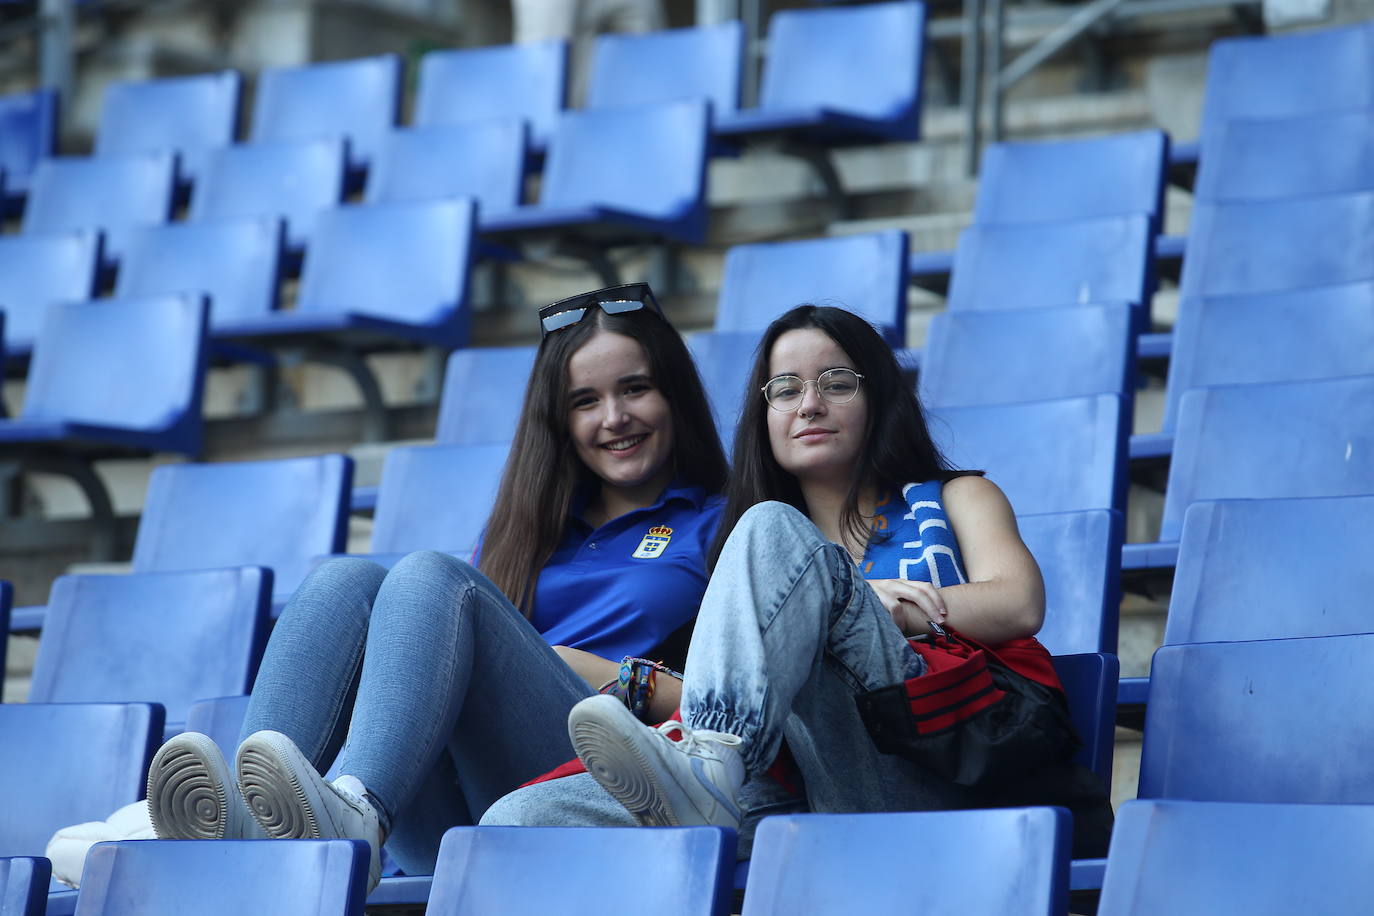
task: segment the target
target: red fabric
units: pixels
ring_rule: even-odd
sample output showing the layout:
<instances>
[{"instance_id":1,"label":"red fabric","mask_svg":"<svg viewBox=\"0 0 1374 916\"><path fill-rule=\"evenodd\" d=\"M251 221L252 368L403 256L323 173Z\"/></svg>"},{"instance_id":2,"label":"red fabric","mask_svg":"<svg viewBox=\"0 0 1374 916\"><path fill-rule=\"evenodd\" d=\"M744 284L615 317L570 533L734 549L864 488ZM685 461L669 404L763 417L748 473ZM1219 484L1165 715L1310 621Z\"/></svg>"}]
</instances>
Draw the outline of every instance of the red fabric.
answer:
<instances>
[{"instance_id":1,"label":"red fabric","mask_svg":"<svg viewBox=\"0 0 1374 916\"><path fill-rule=\"evenodd\" d=\"M934 649L927 643L914 643L913 648L926 659L929 667L939 666L938 670L928 670L926 674L906 681L905 686L912 718L918 734L931 734L949 729L1002 698L1005 694L995 687L984 661L985 653L980 650L957 654Z\"/></svg>"}]
</instances>

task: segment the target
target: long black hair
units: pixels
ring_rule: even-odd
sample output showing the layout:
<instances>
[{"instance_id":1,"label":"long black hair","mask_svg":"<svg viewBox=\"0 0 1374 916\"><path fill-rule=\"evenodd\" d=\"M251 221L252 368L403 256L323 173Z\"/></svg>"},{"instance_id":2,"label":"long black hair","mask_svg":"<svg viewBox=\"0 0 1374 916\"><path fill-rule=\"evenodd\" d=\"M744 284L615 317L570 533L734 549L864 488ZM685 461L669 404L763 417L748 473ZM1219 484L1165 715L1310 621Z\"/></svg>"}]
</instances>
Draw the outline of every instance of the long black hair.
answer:
<instances>
[{"instance_id":1,"label":"long black hair","mask_svg":"<svg viewBox=\"0 0 1374 916\"><path fill-rule=\"evenodd\" d=\"M580 487L595 484L596 478L578 458L569 431L567 395L569 390L568 363L574 352L601 330L631 337L644 348L653 381L671 408L673 439L672 461L678 479L716 493L724 488L728 469L702 383L682 338L663 316L648 308L612 315L592 306L577 323L549 334L541 341L526 390L522 411L483 542L478 568L529 617L538 576L562 538L574 495Z\"/></svg>"},{"instance_id":2,"label":"long black hair","mask_svg":"<svg viewBox=\"0 0 1374 916\"><path fill-rule=\"evenodd\" d=\"M727 537L744 512L759 502L773 500L787 503L804 512L806 507L798 479L779 465L772 452L767 427L768 406L760 390L769 379L770 358L776 341L789 330L816 329L829 336L853 361L855 370L864 377L862 384L867 403L867 417L862 448L855 463L841 514L841 529L860 543L867 543L871 529L860 508L860 496L866 488L889 489L914 481L945 480L967 473L952 469L929 434L924 413L912 386L903 377L889 344L863 319L847 310L807 303L793 308L768 325L756 352L734 441L733 464L723 518L709 558L713 567Z\"/></svg>"}]
</instances>

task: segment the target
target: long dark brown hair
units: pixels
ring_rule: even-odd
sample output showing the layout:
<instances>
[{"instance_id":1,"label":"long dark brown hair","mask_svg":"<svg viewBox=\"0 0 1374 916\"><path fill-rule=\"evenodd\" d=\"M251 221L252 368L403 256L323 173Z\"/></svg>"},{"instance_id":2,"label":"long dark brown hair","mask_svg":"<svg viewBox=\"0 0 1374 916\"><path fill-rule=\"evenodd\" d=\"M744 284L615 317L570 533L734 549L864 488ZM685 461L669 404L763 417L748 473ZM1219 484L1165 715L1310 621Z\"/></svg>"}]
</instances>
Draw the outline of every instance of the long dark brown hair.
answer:
<instances>
[{"instance_id":1,"label":"long dark brown hair","mask_svg":"<svg viewBox=\"0 0 1374 916\"><path fill-rule=\"evenodd\" d=\"M483 539L479 568L528 618L538 577L562 538L574 495L580 487L594 485L597 479L578 458L569 433L567 394L569 390L568 363L573 354L599 331L617 333L636 340L645 350L653 380L671 408L673 436L672 462L678 479L716 493L723 489L729 472L700 378L682 338L666 320L650 308L610 315L591 307L578 323L549 334L540 342L512 447Z\"/></svg>"},{"instance_id":2,"label":"long dark brown hair","mask_svg":"<svg viewBox=\"0 0 1374 916\"><path fill-rule=\"evenodd\" d=\"M806 507L798 479L779 465L772 452L767 427L768 406L760 390L768 382L771 352L779 337L792 330L815 329L829 336L853 361L867 399L867 416L863 445L856 461L841 513L841 529L858 543L867 543L871 525L862 513L859 501L864 488L890 489L915 481L946 480L967 473L952 469L929 434L923 410L910 383L904 380L891 348L865 320L841 308L802 304L783 314L767 328L756 352L733 445L733 463L723 518L709 557L713 567L726 539L744 512L761 501L783 501L806 513Z\"/></svg>"}]
</instances>

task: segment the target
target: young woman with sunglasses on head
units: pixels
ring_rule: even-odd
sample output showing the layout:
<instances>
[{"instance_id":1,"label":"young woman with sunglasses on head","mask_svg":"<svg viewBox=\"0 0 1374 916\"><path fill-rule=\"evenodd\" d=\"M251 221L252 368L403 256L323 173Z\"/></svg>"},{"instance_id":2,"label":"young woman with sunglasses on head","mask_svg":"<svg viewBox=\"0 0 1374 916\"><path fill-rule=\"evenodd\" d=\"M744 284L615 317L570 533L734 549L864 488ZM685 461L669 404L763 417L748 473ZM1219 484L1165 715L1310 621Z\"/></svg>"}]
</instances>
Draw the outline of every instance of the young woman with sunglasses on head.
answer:
<instances>
[{"instance_id":1,"label":"young woman with sunglasses on head","mask_svg":"<svg viewBox=\"0 0 1374 916\"><path fill-rule=\"evenodd\" d=\"M684 345L643 283L569 298L540 310L543 331L517 431L475 568L444 553L412 553L389 571L361 558L337 558L322 565L300 586L273 631L246 715L235 776L207 736L186 733L165 743L150 766L148 796L156 833L163 838L343 837L369 840L375 885L382 841L402 868L413 875L431 872L444 829L476 820L493 800L572 755L564 724L572 705L594 692L586 677L665 717L677 705L676 680L663 677L660 696L651 697L655 668L622 657L672 658L673 637L683 644L706 583L705 558L718 524L727 469L702 386ZM341 777L330 783L321 776L332 764Z\"/></svg>"},{"instance_id":2,"label":"young woman with sunglasses on head","mask_svg":"<svg viewBox=\"0 0 1374 916\"><path fill-rule=\"evenodd\" d=\"M592 697L574 707L567 726L586 772L525 787L488 808L483 824L712 824L740 829L744 855L757 817L779 809L774 767L782 759L802 786L792 806L820 812L923 810L1026 804L1067 804L1078 819L1078 854L1104 851L1112 820L1104 789L1086 769L1068 762L1072 738L1054 746L1054 762L993 786L957 784L903 757L878 751L858 707L859 696L925 676L928 665L909 640L947 627L1039 672L1047 691L1059 686L1044 650L1033 638L1043 620L1043 587L1038 567L1019 537L1011 506L998 487L980 475L951 470L929 436L919 403L880 335L847 310L803 305L777 319L762 338L736 437L727 505L682 684L681 721L653 728L634 720L610 697Z\"/></svg>"}]
</instances>

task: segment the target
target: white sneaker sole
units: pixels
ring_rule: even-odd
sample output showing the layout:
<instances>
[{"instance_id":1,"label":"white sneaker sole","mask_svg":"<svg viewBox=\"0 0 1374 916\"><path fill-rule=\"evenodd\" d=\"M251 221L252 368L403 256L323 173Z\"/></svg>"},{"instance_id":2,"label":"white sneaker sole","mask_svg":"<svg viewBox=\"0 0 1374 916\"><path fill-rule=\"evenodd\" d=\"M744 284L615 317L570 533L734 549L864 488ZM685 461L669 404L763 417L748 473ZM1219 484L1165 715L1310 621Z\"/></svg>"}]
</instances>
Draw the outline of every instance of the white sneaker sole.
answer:
<instances>
[{"instance_id":1,"label":"white sneaker sole","mask_svg":"<svg viewBox=\"0 0 1374 916\"><path fill-rule=\"evenodd\" d=\"M593 778L643 826L680 826L681 822L656 771L653 752L643 745L643 740L652 740L643 726L614 697L604 697L605 702L582 701L569 712L569 733L574 749Z\"/></svg>"},{"instance_id":2,"label":"white sneaker sole","mask_svg":"<svg viewBox=\"0 0 1374 916\"><path fill-rule=\"evenodd\" d=\"M258 732L246 739L238 750L237 761L240 788L249 809L263 830L272 838L301 839L319 839L321 834L317 812L320 803L313 785L314 769L290 740L275 732Z\"/></svg>"},{"instance_id":3,"label":"white sneaker sole","mask_svg":"<svg viewBox=\"0 0 1374 916\"><path fill-rule=\"evenodd\" d=\"M163 839L210 839L237 838L245 833L257 833L246 825L235 827L229 806L236 788L231 774L217 746L206 736L196 733L184 733L169 740L155 754L148 771L147 788L150 815L156 835Z\"/></svg>"}]
</instances>

